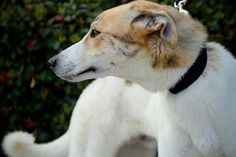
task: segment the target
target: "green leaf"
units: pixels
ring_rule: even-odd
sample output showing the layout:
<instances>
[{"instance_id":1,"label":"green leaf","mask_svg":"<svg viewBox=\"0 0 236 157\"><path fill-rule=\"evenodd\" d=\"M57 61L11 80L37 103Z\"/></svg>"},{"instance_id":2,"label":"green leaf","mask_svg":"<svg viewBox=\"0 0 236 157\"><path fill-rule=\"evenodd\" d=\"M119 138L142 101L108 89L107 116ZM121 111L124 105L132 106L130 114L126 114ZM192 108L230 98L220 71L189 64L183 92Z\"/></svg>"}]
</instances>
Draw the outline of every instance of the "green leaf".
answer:
<instances>
[{"instance_id":1,"label":"green leaf","mask_svg":"<svg viewBox=\"0 0 236 157\"><path fill-rule=\"evenodd\" d=\"M31 3L33 1L31 0L24 0L24 3Z\"/></svg>"}]
</instances>

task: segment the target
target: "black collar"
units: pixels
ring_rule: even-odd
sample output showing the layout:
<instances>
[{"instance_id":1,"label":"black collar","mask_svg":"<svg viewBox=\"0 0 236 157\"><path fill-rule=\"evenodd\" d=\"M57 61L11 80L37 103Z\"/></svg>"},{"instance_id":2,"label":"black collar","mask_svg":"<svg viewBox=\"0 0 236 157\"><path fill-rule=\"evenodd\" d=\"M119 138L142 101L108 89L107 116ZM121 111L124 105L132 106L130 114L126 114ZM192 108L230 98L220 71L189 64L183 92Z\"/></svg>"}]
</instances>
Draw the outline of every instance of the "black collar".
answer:
<instances>
[{"instance_id":1,"label":"black collar","mask_svg":"<svg viewBox=\"0 0 236 157\"><path fill-rule=\"evenodd\" d=\"M182 91L189 87L192 84L200 77L204 70L206 66L207 62L207 50L204 46L204 48L202 48L200 52L198 57L195 62L190 68L175 85L175 86L169 89L169 91L173 94L177 94Z\"/></svg>"}]
</instances>

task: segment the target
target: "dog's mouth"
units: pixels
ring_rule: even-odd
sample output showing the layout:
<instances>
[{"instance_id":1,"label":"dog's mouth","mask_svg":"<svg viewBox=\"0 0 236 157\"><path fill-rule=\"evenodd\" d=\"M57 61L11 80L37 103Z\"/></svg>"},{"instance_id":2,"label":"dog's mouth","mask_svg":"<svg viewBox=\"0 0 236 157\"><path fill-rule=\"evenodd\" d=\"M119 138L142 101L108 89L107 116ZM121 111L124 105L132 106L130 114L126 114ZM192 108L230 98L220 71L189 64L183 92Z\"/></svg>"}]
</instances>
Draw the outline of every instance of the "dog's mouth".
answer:
<instances>
[{"instance_id":1,"label":"dog's mouth","mask_svg":"<svg viewBox=\"0 0 236 157\"><path fill-rule=\"evenodd\" d=\"M61 75L57 75L63 79L67 80L68 81L73 81L74 79L82 76L87 77L87 74L95 74L98 70L96 67L92 66L82 71L75 73L70 74L66 73L65 74L60 76Z\"/></svg>"},{"instance_id":2,"label":"dog's mouth","mask_svg":"<svg viewBox=\"0 0 236 157\"><path fill-rule=\"evenodd\" d=\"M84 70L77 72L76 73L75 68L71 69L68 73L59 73L55 72L57 76L61 77L60 78L70 82L79 82L90 79L94 79L98 77L98 76L101 77L106 76L104 75L108 70L109 72L110 68L100 68L93 66L91 66L89 67Z\"/></svg>"},{"instance_id":3,"label":"dog's mouth","mask_svg":"<svg viewBox=\"0 0 236 157\"><path fill-rule=\"evenodd\" d=\"M98 69L94 67L91 67L87 68L87 69L75 74L75 76L78 76L83 74L93 72L94 74L97 70Z\"/></svg>"}]
</instances>

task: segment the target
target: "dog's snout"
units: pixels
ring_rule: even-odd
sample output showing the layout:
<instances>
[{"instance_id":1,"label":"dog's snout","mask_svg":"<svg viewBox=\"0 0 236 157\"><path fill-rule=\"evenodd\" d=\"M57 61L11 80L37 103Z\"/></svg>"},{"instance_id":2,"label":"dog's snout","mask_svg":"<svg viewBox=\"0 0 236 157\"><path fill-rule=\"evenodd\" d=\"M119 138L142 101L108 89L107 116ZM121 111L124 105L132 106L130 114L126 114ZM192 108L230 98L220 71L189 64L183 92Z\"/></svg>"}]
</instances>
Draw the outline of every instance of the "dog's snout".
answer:
<instances>
[{"instance_id":1,"label":"dog's snout","mask_svg":"<svg viewBox=\"0 0 236 157\"><path fill-rule=\"evenodd\" d=\"M50 69L54 70L57 64L57 58L56 57L52 57L52 58L48 60L48 65Z\"/></svg>"}]
</instances>

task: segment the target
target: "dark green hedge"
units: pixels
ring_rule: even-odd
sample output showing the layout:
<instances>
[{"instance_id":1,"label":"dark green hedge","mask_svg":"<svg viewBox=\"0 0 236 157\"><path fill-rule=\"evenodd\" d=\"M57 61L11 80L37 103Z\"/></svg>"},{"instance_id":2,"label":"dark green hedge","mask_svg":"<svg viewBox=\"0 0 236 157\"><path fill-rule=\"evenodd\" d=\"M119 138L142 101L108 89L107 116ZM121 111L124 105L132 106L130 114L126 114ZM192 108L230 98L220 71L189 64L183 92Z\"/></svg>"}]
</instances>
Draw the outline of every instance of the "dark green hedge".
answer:
<instances>
[{"instance_id":1,"label":"dark green hedge","mask_svg":"<svg viewBox=\"0 0 236 157\"><path fill-rule=\"evenodd\" d=\"M0 39L0 102L0 142L2 139L3 135L10 131L17 130L23 130L33 132L37 137L37 141L42 142L51 140L57 137L64 132L67 128L71 112L75 103L81 92L88 82L76 84L70 84L63 81L58 78L47 68L46 63L49 58L61 50L78 41L88 30L90 23L98 13L105 9L127 2L126 0L56 0L52 1L46 0L1 0L0 5L0 30L1 34ZM199 19L207 26L210 33L210 39L218 41L227 46L232 52L236 52L235 21L236 17L235 6L228 1L202 0L196 1L189 1L187 8L189 9L193 16ZM173 0L166 0L161 3L173 4ZM0 157L2 155L0 150Z\"/></svg>"}]
</instances>

